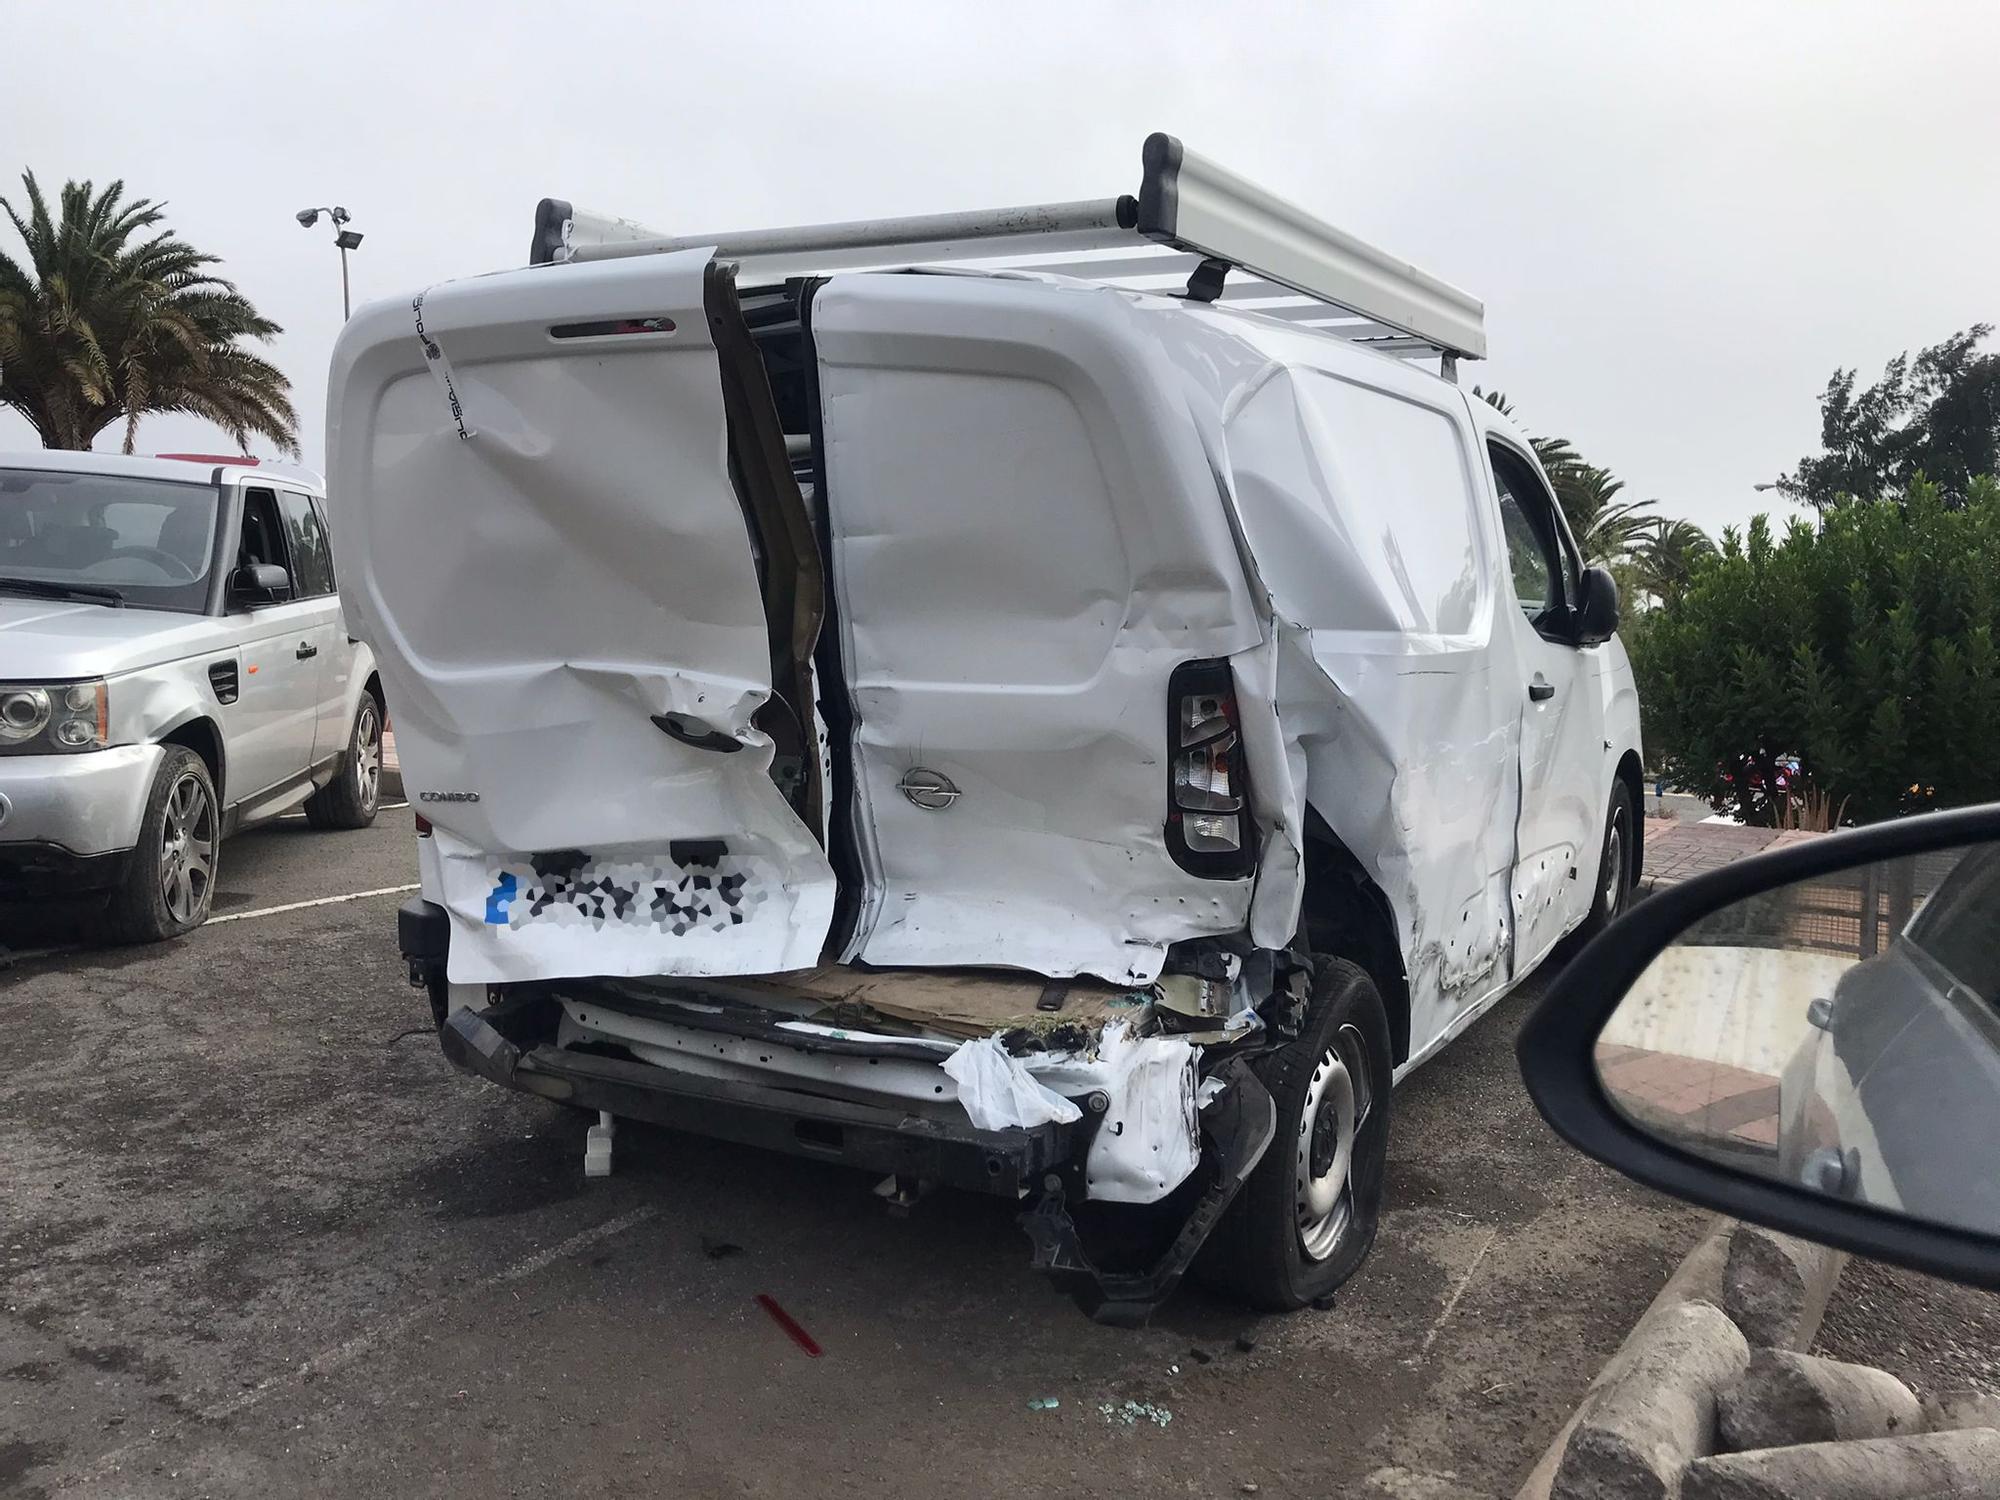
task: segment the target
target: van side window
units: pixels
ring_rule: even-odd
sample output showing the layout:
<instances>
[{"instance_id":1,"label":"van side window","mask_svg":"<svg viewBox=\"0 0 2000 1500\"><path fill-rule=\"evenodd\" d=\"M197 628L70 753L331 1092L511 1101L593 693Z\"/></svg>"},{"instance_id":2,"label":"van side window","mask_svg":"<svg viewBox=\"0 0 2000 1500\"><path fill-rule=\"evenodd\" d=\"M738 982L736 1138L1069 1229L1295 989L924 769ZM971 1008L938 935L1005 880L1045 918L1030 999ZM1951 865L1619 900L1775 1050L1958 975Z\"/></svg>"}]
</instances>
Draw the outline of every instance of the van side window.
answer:
<instances>
[{"instance_id":1,"label":"van side window","mask_svg":"<svg viewBox=\"0 0 2000 1500\"><path fill-rule=\"evenodd\" d=\"M326 596L334 591L330 549L325 529L308 496L290 490L278 492L293 561L295 596L301 598Z\"/></svg>"},{"instance_id":2,"label":"van side window","mask_svg":"<svg viewBox=\"0 0 2000 1500\"><path fill-rule=\"evenodd\" d=\"M1503 533L1515 592L1524 615L1537 623L1565 605L1563 551L1557 536L1552 499L1525 462L1500 443L1487 444L1500 506Z\"/></svg>"}]
</instances>

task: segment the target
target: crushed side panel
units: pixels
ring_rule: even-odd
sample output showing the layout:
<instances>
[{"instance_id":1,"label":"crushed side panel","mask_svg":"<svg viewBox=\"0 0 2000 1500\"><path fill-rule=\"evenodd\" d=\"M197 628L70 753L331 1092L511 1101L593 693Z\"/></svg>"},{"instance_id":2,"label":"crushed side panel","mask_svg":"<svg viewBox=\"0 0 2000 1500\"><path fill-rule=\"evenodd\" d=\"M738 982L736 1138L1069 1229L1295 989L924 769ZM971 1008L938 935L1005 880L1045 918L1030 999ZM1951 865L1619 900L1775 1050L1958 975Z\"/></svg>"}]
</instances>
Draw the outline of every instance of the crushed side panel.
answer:
<instances>
[{"instance_id":1,"label":"crushed side panel","mask_svg":"<svg viewBox=\"0 0 2000 1500\"><path fill-rule=\"evenodd\" d=\"M1490 546L1476 502L1469 431L1410 371L1370 370L1368 385L1281 365L1238 388L1223 425L1228 486L1253 568L1271 603L1270 645L1236 662L1239 691L1269 707L1272 729L1256 733L1246 707L1246 747L1267 826L1266 868L1272 878L1253 908L1253 937L1269 945L1296 928L1299 880L1285 877L1303 844L1304 805L1310 801L1385 893L1396 920L1411 990L1413 1052L1445 1033L1464 1012L1497 994L1510 977L1511 932L1508 893L1518 803L1518 718L1505 661L1509 638L1494 628Z\"/></svg>"}]
</instances>

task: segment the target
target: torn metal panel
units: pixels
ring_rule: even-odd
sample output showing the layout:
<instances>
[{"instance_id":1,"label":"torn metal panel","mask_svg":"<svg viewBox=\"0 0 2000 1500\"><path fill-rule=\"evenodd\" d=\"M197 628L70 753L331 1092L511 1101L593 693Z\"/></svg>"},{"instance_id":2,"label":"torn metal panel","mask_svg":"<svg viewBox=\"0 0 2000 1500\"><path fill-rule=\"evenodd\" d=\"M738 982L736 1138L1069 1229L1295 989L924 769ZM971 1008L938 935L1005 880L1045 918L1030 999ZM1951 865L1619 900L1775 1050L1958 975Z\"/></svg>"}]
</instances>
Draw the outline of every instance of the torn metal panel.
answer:
<instances>
[{"instance_id":1,"label":"torn metal panel","mask_svg":"<svg viewBox=\"0 0 2000 1500\"><path fill-rule=\"evenodd\" d=\"M1051 288L1036 283L955 277L878 275L836 279L815 300L834 578L849 696L855 711L853 813L866 883L851 957L883 965L988 964L1146 984L1158 974L1169 942L1242 927L1252 885L1191 875L1170 858L1164 839L1168 681L1177 664L1254 646L1260 630L1200 441L1157 389L1150 335L1122 293L1063 291L1059 317L1048 316ZM957 795L920 802L903 789L913 773L944 778Z\"/></svg>"},{"instance_id":2,"label":"torn metal panel","mask_svg":"<svg viewBox=\"0 0 2000 1500\"><path fill-rule=\"evenodd\" d=\"M1097 1049L1097 1063L1110 1101L1085 1162L1087 1195L1094 1200L1127 1203L1158 1202L1192 1173L1201 1151L1195 1099L1198 1047L1171 1036L1137 1037L1121 1023L1106 1028Z\"/></svg>"},{"instance_id":3,"label":"torn metal panel","mask_svg":"<svg viewBox=\"0 0 2000 1500\"><path fill-rule=\"evenodd\" d=\"M1509 982L1512 923L1507 900L1518 811L1519 712L1509 678L1513 647L1494 577L1497 551L1480 493L1475 440L1457 396L1406 370L1364 368L1353 378L1269 365L1222 399L1227 492L1270 615L1268 642L1234 661L1240 695L1269 707L1268 719L1245 713L1245 746L1268 835L1251 930L1257 943L1276 947L1297 930L1306 804L1316 809L1382 890L1395 916L1411 989L1413 1046L1419 1046Z\"/></svg>"},{"instance_id":4,"label":"torn metal panel","mask_svg":"<svg viewBox=\"0 0 2000 1500\"><path fill-rule=\"evenodd\" d=\"M336 352L329 449L342 482L338 515L347 608L358 632L378 646L410 799L437 827L438 899L451 915L450 979L464 983L571 975L758 971L814 963L831 918L835 878L815 836L770 777L776 744L753 718L772 697L772 648L748 522L729 472L723 380L708 317L710 257L699 252L546 273L517 272L440 285L423 296L424 338L418 339L408 303L371 306L348 324ZM449 351L454 399L477 419L464 434L435 382L430 346Z\"/></svg>"}]
</instances>

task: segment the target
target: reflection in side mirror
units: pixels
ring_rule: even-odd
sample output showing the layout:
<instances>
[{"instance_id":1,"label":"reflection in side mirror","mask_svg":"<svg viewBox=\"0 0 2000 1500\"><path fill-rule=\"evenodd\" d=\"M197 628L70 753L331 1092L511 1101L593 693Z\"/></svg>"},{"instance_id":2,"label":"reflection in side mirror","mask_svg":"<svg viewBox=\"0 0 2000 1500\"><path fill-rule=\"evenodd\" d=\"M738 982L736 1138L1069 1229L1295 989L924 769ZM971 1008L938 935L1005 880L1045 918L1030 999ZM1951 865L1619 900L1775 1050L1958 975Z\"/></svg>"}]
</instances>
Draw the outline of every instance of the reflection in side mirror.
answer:
<instances>
[{"instance_id":1,"label":"reflection in side mirror","mask_svg":"<svg viewBox=\"0 0 2000 1500\"><path fill-rule=\"evenodd\" d=\"M1941 1223L2000 1233L2000 1175L1992 1170L1991 1144L2000 1133L2000 843L1861 865L1784 885L1723 908L1690 927L1652 961L1609 1019L1597 1042L1598 1076L1606 1094L1634 1124L1699 1155L1815 1191Z\"/></svg>"},{"instance_id":2,"label":"reflection in side mirror","mask_svg":"<svg viewBox=\"0 0 2000 1500\"><path fill-rule=\"evenodd\" d=\"M1975 1284L2000 1286L2000 1181L1991 1144L2000 1137L2000 806L1906 820L1813 840L1730 867L1649 898L1575 959L1525 1029L1518 1047L1526 1081L1544 1115L1574 1144L1641 1181L1739 1216Z\"/></svg>"},{"instance_id":3,"label":"reflection in side mirror","mask_svg":"<svg viewBox=\"0 0 2000 1500\"><path fill-rule=\"evenodd\" d=\"M1596 644L1610 639L1616 632L1621 617L1617 585L1612 574L1603 567L1588 567L1583 572L1579 583L1580 600L1575 619L1575 638L1579 645Z\"/></svg>"},{"instance_id":4,"label":"reflection in side mirror","mask_svg":"<svg viewBox=\"0 0 2000 1500\"><path fill-rule=\"evenodd\" d=\"M281 566L267 563L253 563L240 567L232 577L232 592L237 598L250 602L269 602L289 596L292 587L287 569Z\"/></svg>"}]
</instances>

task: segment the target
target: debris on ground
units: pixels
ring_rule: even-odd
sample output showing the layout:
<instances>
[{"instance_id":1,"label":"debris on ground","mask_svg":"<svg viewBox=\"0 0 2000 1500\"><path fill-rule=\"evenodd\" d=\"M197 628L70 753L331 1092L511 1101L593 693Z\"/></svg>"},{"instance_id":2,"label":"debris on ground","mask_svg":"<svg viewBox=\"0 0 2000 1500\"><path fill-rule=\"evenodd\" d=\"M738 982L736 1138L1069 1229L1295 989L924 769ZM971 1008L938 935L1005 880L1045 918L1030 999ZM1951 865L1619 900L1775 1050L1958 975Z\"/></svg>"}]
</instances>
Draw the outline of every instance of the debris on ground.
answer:
<instances>
[{"instance_id":1,"label":"debris on ground","mask_svg":"<svg viewBox=\"0 0 2000 1500\"><path fill-rule=\"evenodd\" d=\"M1198 1363L1206 1365L1214 1361L1215 1355L1213 1351L1201 1346L1190 1346L1189 1356Z\"/></svg>"},{"instance_id":2,"label":"debris on ground","mask_svg":"<svg viewBox=\"0 0 2000 1500\"><path fill-rule=\"evenodd\" d=\"M1027 1402L1027 1408L1032 1411L1054 1410L1060 1408L1060 1398L1049 1396L1033 1398Z\"/></svg>"},{"instance_id":3,"label":"debris on ground","mask_svg":"<svg viewBox=\"0 0 2000 1500\"><path fill-rule=\"evenodd\" d=\"M791 1317L774 1298L760 1292L754 1299L780 1328L810 1357L817 1358L822 1356L823 1350L798 1322Z\"/></svg>"},{"instance_id":4,"label":"debris on ground","mask_svg":"<svg viewBox=\"0 0 2000 1500\"><path fill-rule=\"evenodd\" d=\"M1256 1329L1252 1328L1239 1333L1234 1340L1234 1346L1238 1352L1248 1353L1252 1352L1258 1347L1259 1337Z\"/></svg>"},{"instance_id":5,"label":"debris on ground","mask_svg":"<svg viewBox=\"0 0 2000 1500\"><path fill-rule=\"evenodd\" d=\"M1312 1309L1320 1311L1330 1311L1336 1306L1336 1295L1329 1292L1313 1298L1311 1303Z\"/></svg>"},{"instance_id":6,"label":"debris on ground","mask_svg":"<svg viewBox=\"0 0 2000 1500\"><path fill-rule=\"evenodd\" d=\"M735 1243L702 1235L700 1239L701 1250L707 1259L720 1260L745 1253L743 1247Z\"/></svg>"},{"instance_id":7,"label":"debris on ground","mask_svg":"<svg viewBox=\"0 0 2000 1500\"><path fill-rule=\"evenodd\" d=\"M1145 1420L1163 1429L1173 1421L1171 1410L1148 1403L1128 1399L1121 1403L1101 1403L1099 1409L1107 1423L1132 1427Z\"/></svg>"}]
</instances>

